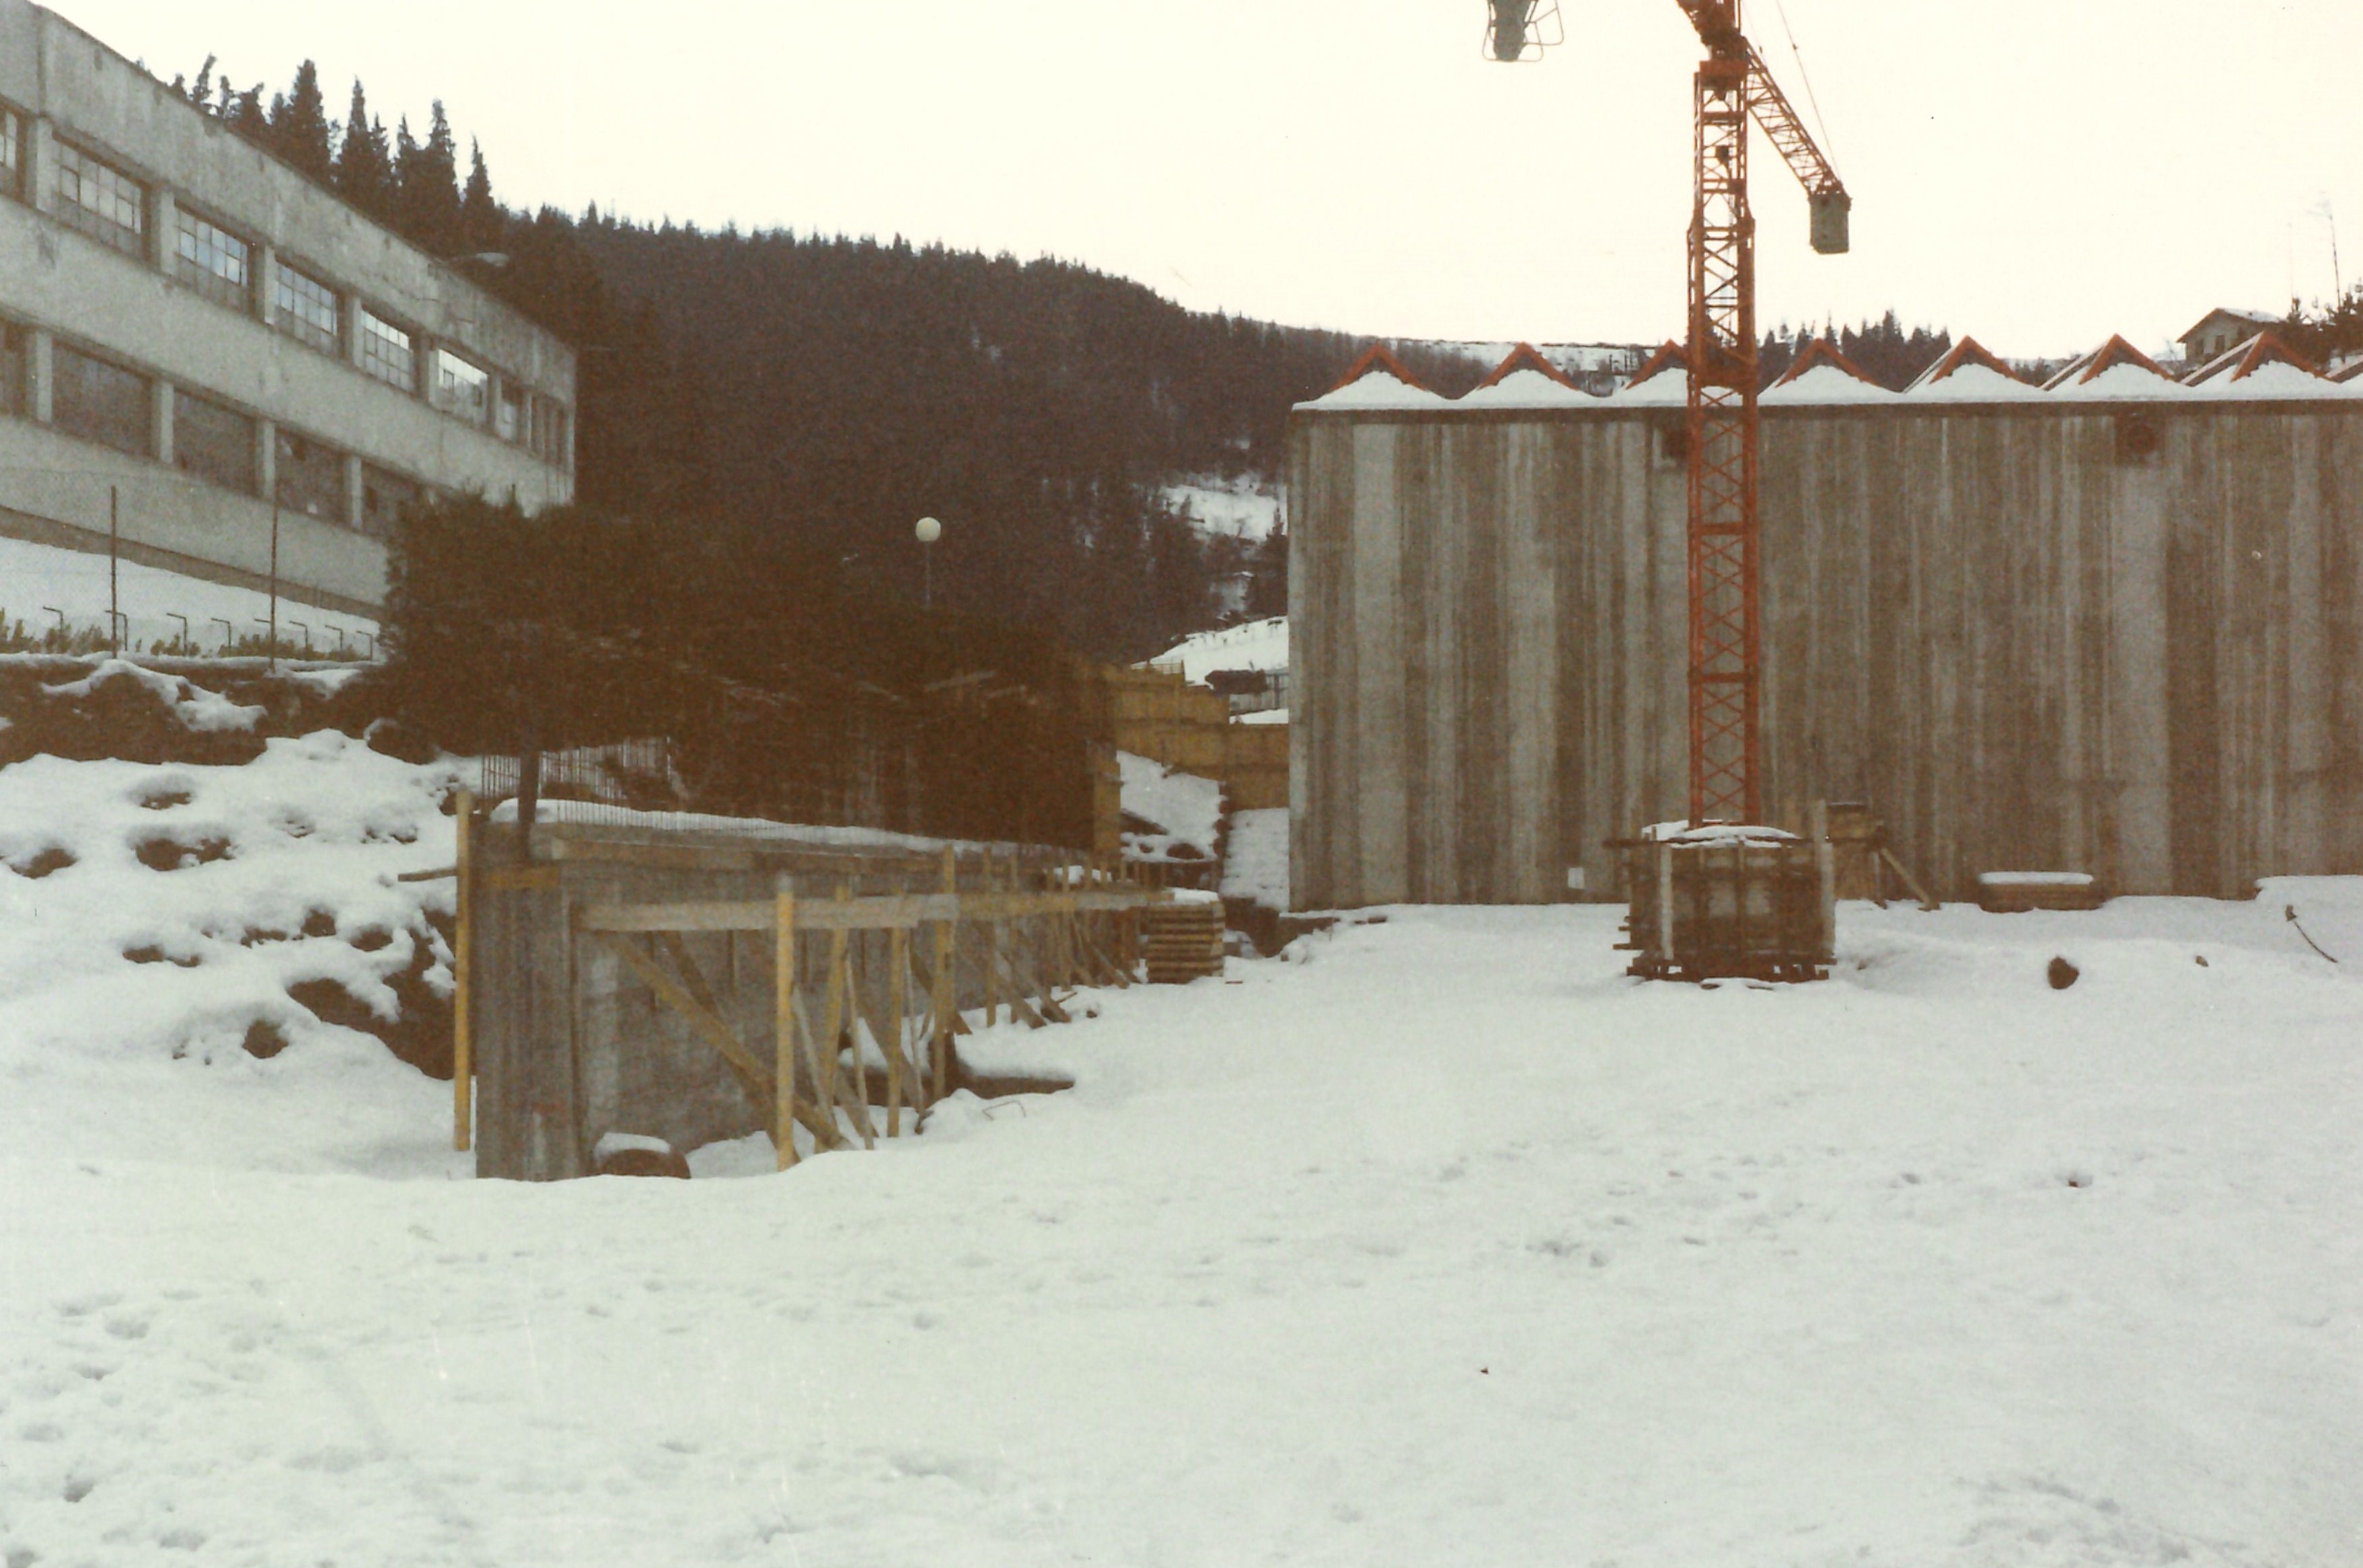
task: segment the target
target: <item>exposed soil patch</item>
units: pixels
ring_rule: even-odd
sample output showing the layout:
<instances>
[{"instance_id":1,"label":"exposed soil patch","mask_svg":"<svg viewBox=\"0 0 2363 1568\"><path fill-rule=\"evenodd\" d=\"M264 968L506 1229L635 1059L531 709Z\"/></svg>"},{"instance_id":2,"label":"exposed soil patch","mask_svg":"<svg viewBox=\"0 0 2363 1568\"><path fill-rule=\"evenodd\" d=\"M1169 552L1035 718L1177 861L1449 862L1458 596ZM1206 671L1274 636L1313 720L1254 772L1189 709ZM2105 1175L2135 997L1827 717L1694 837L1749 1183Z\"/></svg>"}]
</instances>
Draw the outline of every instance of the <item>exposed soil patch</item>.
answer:
<instances>
[{"instance_id":1,"label":"exposed soil patch","mask_svg":"<svg viewBox=\"0 0 2363 1568\"><path fill-rule=\"evenodd\" d=\"M19 875L33 879L39 879L77 863L77 857L61 847L50 845L28 859L9 862L10 869Z\"/></svg>"},{"instance_id":2,"label":"exposed soil patch","mask_svg":"<svg viewBox=\"0 0 2363 1568\"><path fill-rule=\"evenodd\" d=\"M228 858L230 853L229 840L219 837L209 837L192 842L169 836L161 835L141 840L135 849L137 859L152 870L169 872L194 865Z\"/></svg>"},{"instance_id":3,"label":"exposed soil patch","mask_svg":"<svg viewBox=\"0 0 2363 1568\"><path fill-rule=\"evenodd\" d=\"M183 968L195 968L203 962L197 955L173 955L166 953L160 946L150 944L126 950L123 955L128 962L144 964L168 962Z\"/></svg>"},{"instance_id":4,"label":"exposed soil patch","mask_svg":"<svg viewBox=\"0 0 2363 1568\"><path fill-rule=\"evenodd\" d=\"M156 786L139 795L137 804L144 809L161 811L189 804L194 798L191 789L181 786Z\"/></svg>"},{"instance_id":5,"label":"exposed soil patch","mask_svg":"<svg viewBox=\"0 0 2363 1568\"><path fill-rule=\"evenodd\" d=\"M258 1019L250 1024L242 1041L242 1048L249 1055L258 1059L268 1060L282 1052L289 1043L284 1034L276 1024L265 1019Z\"/></svg>"}]
</instances>

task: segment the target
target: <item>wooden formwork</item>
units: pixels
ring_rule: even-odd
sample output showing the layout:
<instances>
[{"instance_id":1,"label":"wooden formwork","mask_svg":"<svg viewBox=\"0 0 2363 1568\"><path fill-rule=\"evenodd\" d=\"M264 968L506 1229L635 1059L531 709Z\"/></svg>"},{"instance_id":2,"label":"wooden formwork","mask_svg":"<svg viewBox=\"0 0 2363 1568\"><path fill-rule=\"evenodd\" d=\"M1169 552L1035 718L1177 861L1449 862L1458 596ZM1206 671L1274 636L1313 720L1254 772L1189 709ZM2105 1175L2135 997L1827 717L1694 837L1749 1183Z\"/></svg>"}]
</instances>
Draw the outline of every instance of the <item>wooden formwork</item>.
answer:
<instances>
[{"instance_id":1,"label":"wooden formwork","mask_svg":"<svg viewBox=\"0 0 2363 1568\"><path fill-rule=\"evenodd\" d=\"M969 1083L953 1041L982 1022L1060 1023L1078 986L1133 983L1141 916L1171 897L1093 856L1019 847L944 847L929 853L582 824L540 825L526 859L512 828L464 830L460 1016L455 1102L459 1144L469 1146L469 1065L477 1068L479 1174L547 1180L585 1173L601 1133L694 1127L696 1140L760 1129L771 1135L782 1167L798 1159L797 1128L815 1152L904 1134L928 1106Z\"/></svg>"}]
</instances>

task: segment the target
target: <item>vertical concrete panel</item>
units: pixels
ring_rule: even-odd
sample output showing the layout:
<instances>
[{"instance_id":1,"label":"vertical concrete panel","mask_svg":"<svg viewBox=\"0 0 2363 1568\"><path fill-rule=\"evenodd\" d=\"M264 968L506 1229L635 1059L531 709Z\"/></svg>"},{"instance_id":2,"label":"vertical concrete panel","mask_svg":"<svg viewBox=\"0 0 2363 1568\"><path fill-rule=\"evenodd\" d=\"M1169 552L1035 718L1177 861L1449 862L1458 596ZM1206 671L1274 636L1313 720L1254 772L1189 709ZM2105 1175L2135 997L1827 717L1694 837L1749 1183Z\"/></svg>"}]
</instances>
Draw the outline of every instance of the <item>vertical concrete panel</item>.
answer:
<instances>
[{"instance_id":1,"label":"vertical concrete panel","mask_svg":"<svg viewBox=\"0 0 2363 1568\"><path fill-rule=\"evenodd\" d=\"M2296 482L2290 499L2284 549L2275 565L2283 584L2286 658L2282 707L2287 718L2278 763L2285 782L2280 833L2268 866L2272 868L2324 864L2330 812L2328 727L2332 706L2328 674L2327 639L2321 566L2324 527L2322 488L2310 481L2319 473L2325 429L2319 420L2284 415L2278 419L2286 449L2286 466Z\"/></svg>"},{"instance_id":2,"label":"vertical concrete panel","mask_svg":"<svg viewBox=\"0 0 2363 1568\"><path fill-rule=\"evenodd\" d=\"M1462 854L1469 833L1462 788L1468 767L1461 642L1469 614L1468 560L1472 538L1497 522L1473 506L1463 484L1471 443L1481 431L1428 427L1421 434L1439 445L1436 459L1424 472L1431 494L1414 509L1426 524L1408 539L1403 575L1405 600L1418 610L1405 677L1413 706L1407 717L1415 776L1410 796L1410 896L1425 901L1463 902Z\"/></svg>"},{"instance_id":3,"label":"vertical concrete panel","mask_svg":"<svg viewBox=\"0 0 2363 1568\"><path fill-rule=\"evenodd\" d=\"M1559 650L1555 524L1568 503L1553 492L1550 432L1535 425L1504 427L1501 508L1505 545L1502 569L1507 601L1503 681L1506 761L1503 795L1507 817L1502 899L1521 903L1548 902L1566 897L1565 867L1559 850L1559 796L1557 679Z\"/></svg>"},{"instance_id":4,"label":"vertical concrete panel","mask_svg":"<svg viewBox=\"0 0 2363 1568\"><path fill-rule=\"evenodd\" d=\"M2168 550L2167 486L2190 460L2188 449L2196 423L2174 420L2165 427L2158 463L2165 479L2109 514L2106 533L2107 582L2105 661L2102 677L2102 774L2098 781L2109 864L2098 869L2113 889L2130 894L2164 894L2174 890L2174 869L2171 835L2172 760L2168 644Z\"/></svg>"},{"instance_id":5,"label":"vertical concrete panel","mask_svg":"<svg viewBox=\"0 0 2363 1568\"><path fill-rule=\"evenodd\" d=\"M1414 432L1401 425L1370 424L1353 430L1354 495L1350 573L1353 725L1350 774L1346 785L1355 805L1348 817L1356 837L1353 873L1343 891L1353 905L1399 902L1409 895L1405 877L1408 800L1404 679L1406 663L1402 629L1403 468Z\"/></svg>"},{"instance_id":6,"label":"vertical concrete panel","mask_svg":"<svg viewBox=\"0 0 2363 1568\"><path fill-rule=\"evenodd\" d=\"M1509 698L1504 654L1510 598L1523 590L1505 580L1505 426L1489 421L1465 429L1470 460L1458 481L1470 505L1468 533L1461 545L1465 564L1461 595L1467 610L1459 631L1455 696L1463 716L1460 728L1462 752L1459 883L1464 899L1476 902L1503 902L1508 896L1504 877L1509 827L1506 781Z\"/></svg>"}]
</instances>

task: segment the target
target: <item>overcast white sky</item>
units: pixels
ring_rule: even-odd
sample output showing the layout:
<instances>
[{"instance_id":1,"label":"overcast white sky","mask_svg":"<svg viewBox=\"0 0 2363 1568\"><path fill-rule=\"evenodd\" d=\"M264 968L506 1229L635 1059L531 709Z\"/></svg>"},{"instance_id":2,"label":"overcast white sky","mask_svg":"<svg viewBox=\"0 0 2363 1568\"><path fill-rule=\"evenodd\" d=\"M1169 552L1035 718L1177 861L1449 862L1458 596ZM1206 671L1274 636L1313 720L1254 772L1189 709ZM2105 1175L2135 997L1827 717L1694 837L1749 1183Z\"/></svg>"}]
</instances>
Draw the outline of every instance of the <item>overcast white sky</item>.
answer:
<instances>
[{"instance_id":1,"label":"overcast white sky","mask_svg":"<svg viewBox=\"0 0 2363 1568\"><path fill-rule=\"evenodd\" d=\"M337 115L357 73L387 124L442 96L461 137L481 136L501 195L513 205L611 206L634 217L889 236L1076 260L1142 282L1190 306L1378 334L1485 339L1658 340L1681 328L1693 35L1672 0L1560 0L1568 40L1540 65L1501 67L1480 58L1484 0L686 0L616 6L594 0L408 0L370 6L305 0L59 0L64 15L168 79L216 52L235 79L283 87L306 54L318 61ZM2061 354L2119 332L2151 349L2219 303L2269 309L2333 294L2330 221L2343 224L2346 281L2363 273L2363 3L2335 0L1748 0L1747 28L1802 106L1792 29L1855 206L1854 254L1820 259L1805 246L1803 198L1759 139L1755 178L1762 319L1858 318L1891 306L2013 355Z\"/></svg>"}]
</instances>

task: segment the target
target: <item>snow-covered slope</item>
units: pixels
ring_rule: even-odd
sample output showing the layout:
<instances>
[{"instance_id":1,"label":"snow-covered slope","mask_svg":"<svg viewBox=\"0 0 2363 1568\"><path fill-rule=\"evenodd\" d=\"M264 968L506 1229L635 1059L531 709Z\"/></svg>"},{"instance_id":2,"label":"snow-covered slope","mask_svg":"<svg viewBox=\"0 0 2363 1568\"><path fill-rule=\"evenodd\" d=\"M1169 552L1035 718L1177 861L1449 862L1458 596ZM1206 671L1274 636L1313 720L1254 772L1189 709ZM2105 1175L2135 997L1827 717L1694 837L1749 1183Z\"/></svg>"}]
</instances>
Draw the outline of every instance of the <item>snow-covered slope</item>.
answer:
<instances>
[{"instance_id":1,"label":"snow-covered slope","mask_svg":"<svg viewBox=\"0 0 2363 1568\"><path fill-rule=\"evenodd\" d=\"M2307 951L2282 907L2351 966L2363 952L2363 884L2278 882L2254 905L2126 899L2090 916L1842 910L1837 977L1811 988L1643 986L1620 976L1614 908L1392 910L1212 982L1086 996L1072 1027L989 1031L974 1049L1071 1074L1065 1095L938 1107L923 1136L746 1181L584 1181L549 1188L450 1180L443 1086L326 1031L267 1061L174 1047L155 999L171 975L107 954L145 917L161 941L188 936L174 878L254 875L222 903L267 919L327 895L360 917L391 870L443 855L415 778L273 748L272 801L310 819L310 837L156 878L165 899L143 916L74 894L76 870L126 889L130 770L10 797L93 851L82 866L0 888L0 1545L13 1568L144 1562L409 1565L1170 1562L2113 1565L2324 1566L2354 1562L2363 1376L2363 984ZM200 779L183 812L249 841L250 805ZM727 1145L693 1162L704 1175L769 1163ZM2082 972L2065 992L2045 983L2055 953ZM246 961L196 937L227 980Z\"/></svg>"},{"instance_id":2,"label":"snow-covered slope","mask_svg":"<svg viewBox=\"0 0 2363 1568\"><path fill-rule=\"evenodd\" d=\"M262 639L271 609L269 595L128 562L118 562L116 590L128 645L143 648L187 636L199 651L212 652L230 639L219 621L229 621L239 639ZM58 610L72 628L104 631L109 606L108 558L5 537L0 539L0 620L35 635L59 623ZM283 598L278 606L282 640L300 644L308 632L312 647L323 651L372 649L379 628L374 620L317 609Z\"/></svg>"},{"instance_id":3,"label":"snow-covered slope","mask_svg":"<svg viewBox=\"0 0 2363 1568\"><path fill-rule=\"evenodd\" d=\"M1164 485L1159 493L1166 506L1193 521L1204 534L1260 540L1276 529L1284 512L1284 489L1273 482L1251 474L1227 478L1204 475L1188 476Z\"/></svg>"},{"instance_id":4,"label":"snow-covered slope","mask_svg":"<svg viewBox=\"0 0 2363 1568\"><path fill-rule=\"evenodd\" d=\"M1226 670L1272 671L1289 668L1289 639L1287 617L1281 616L1249 621L1219 629L1193 634L1150 662L1164 666L1179 666L1186 681L1202 682L1212 673Z\"/></svg>"}]
</instances>

